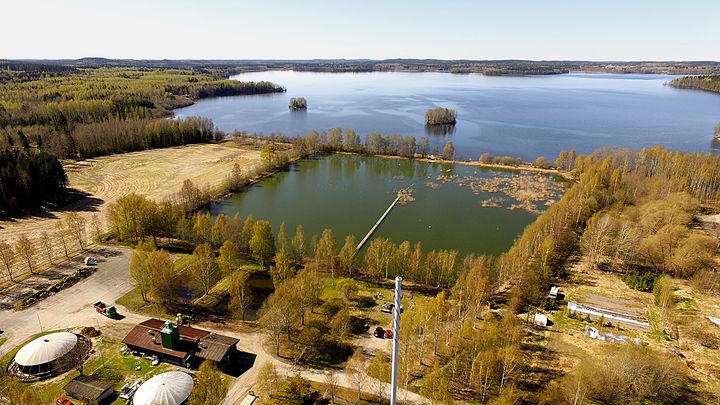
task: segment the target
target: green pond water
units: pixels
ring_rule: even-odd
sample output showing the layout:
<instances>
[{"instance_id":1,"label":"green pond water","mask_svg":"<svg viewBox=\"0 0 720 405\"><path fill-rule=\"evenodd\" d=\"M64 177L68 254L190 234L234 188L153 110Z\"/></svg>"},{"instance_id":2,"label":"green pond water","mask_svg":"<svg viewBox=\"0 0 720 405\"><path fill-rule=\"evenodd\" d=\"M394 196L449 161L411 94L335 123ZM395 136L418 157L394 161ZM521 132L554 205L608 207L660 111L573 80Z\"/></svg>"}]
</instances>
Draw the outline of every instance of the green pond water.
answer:
<instances>
[{"instance_id":1,"label":"green pond water","mask_svg":"<svg viewBox=\"0 0 720 405\"><path fill-rule=\"evenodd\" d=\"M414 242L421 241L426 251L432 249L455 249L463 253L498 254L507 250L525 227L535 219L536 215L521 209L509 210L510 205L517 202L503 193L472 190L456 182L441 181L449 176L471 178L511 177L516 172L457 165L427 163L409 160L335 154L301 160L284 171L212 204L210 210L215 217L221 213L232 216L238 213L243 217L250 215L255 219L270 220L276 235L281 222L285 222L288 239L292 238L297 224L303 224L308 241L313 234L320 234L324 228L332 228L340 248L347 234L355 234L360 241L395 198L398 190L412 185L414 200L404 205L397 204L371 237L387 237L397 243L407 240ZM504 200L499 207L482 207L482 201L501 196ZM544 206L538 201L537 208Z\"/></svg>"}]
</instances>

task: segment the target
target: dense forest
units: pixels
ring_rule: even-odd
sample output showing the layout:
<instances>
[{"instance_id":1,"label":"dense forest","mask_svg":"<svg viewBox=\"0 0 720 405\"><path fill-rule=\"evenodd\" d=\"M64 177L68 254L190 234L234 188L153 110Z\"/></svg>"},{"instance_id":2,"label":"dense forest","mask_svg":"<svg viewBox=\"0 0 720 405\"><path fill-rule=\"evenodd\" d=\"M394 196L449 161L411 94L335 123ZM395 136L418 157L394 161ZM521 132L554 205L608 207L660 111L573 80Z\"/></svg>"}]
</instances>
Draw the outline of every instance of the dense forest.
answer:
<instances>
[{"instance_id":1,"label":"dense forest","mask_svg":"<svg viewBox=\"0 0 720 405\"><path fill-rule=\"evenodd\" d=\"M0 216L12 215L23 209L36 206L41 201L55 201L60 197L67 182L67 178L60 162L56 157L41 151L19 150L6 150L0 150Z\"/></svg>"}]
</instances>

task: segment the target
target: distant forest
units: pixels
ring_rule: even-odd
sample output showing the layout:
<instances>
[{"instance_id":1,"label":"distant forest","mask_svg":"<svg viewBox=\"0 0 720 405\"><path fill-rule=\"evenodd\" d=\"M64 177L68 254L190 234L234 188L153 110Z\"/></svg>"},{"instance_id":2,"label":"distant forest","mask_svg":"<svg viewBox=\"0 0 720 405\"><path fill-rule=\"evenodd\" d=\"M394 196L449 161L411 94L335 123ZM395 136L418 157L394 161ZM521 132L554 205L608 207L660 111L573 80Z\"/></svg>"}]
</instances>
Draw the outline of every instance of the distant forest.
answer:
<instances>
[{"instance_id":1,"label":"distant forest","mask_svg":"<svg viewBox=\"0 0 720 405\"><path fill-rule=\"evenodd\" d=\"M285 88L269 82L243 82L219 79L227 73L217 69L213 70L129 68L91 68L46 64L0 62L0 152L0 166L3 170L0 209L5 215L16 213L18 209L34 206L46 199L55 199L66 182L60 159L86 158L116 153L210 141L219 136L211 120L192 117L182 120L167 120L174 108L190 105L196 100L208 97L283 92Z\"/></svg>"},{"instance_id":2,"label":"distant forest","mask_svg":"<svg viewBox=\"0 0 720 405\"><path fill-rule=\"evenodd\" d=\"M273 60L124 60L100 58L84 58L75 60L9 61L0 61L0 71L6 65L35 63L68 68L105 68L112 67L164 69L189 69L199 73L208 74L218 78L224 78L230 75L249 71L284 70L323 72L417 71L424 72L479 73L489 75L540 75L573 72L642 73L655 73L685 75L701 75L720 74L720 63L711 61L677 62L647 61L635 62L569 61L495 60L451 60L429 59L409 59L401 58L380 60L360 59L349 60L345 59Z\"/></svg>"}]
</instances>

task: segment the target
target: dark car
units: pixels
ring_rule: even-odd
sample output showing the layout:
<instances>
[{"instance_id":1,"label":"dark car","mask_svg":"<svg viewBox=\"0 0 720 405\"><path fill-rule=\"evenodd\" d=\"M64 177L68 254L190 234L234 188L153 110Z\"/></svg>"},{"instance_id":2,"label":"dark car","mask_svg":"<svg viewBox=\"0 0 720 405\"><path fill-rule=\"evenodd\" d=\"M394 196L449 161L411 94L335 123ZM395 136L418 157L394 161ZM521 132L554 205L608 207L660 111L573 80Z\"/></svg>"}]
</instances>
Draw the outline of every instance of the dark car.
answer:
<instances>
[{"instance_id":1,"label":"dark car","mask_svg":"<svg viewBox=\"0 0 720 405\"><path fill-rule=\"evenodd\" d=\"M385 334L385 330L381 327L377 327L374 331L374 336L378 338L383 338Z\"/></svg>"}]
</instances>

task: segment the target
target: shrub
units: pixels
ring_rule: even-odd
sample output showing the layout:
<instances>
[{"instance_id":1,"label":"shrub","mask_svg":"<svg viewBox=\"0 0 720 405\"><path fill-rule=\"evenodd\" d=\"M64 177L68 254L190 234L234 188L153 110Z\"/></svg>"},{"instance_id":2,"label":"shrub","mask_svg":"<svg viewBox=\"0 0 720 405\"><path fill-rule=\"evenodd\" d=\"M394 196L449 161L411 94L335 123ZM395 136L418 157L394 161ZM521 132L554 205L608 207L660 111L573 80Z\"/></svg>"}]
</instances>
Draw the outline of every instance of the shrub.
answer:
<instances>
[{"instance_id":1,"label":"shrub","mask_svg":"<svg viewBox=\"0 0 720 405\"><path fill-rule=\"evenodd\" d=\"M627 275L624 279L625 283L631 288L637 290L647 292L653 291L657 277L654 273L643 273L641 274L635 273Z\"/></svg>"}]
</instances>

